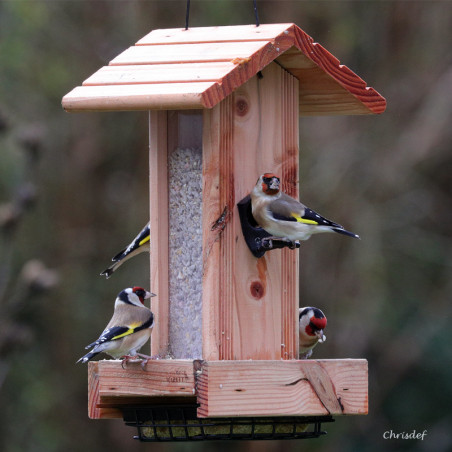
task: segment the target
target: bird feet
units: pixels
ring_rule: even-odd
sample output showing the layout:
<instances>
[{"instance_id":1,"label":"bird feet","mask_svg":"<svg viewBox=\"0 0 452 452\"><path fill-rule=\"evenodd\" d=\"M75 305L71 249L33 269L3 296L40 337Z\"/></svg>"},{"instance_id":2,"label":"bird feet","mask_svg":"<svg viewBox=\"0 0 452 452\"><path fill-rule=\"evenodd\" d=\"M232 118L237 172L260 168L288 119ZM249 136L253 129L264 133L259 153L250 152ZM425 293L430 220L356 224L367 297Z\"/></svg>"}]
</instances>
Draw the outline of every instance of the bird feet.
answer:
<instances>
[{"instance_id":1,"label":"bird feet","mask_svg":"<svg viewBox=\"0 0 452 452\"><path fill-rule=\"evenodd\" d=\"M121 367L125 370L124 364L126 364L126 366L128 362L131 361L139 359L140 358L136 355L130 356L132 355L125 355L121 357L122 362L121 363Z\"/></svg>"},{"instance_id":2,"label":"bird feet","mask_svg":"<svg viewBox=\"0 0 452 452\"><path fill-rule=\"evenodd\" d=\"M137 356L139 356L141 359L141 364L142 370L146 370L146 365L149 361L153 360L157 360L161 358L160 354L150 356L138 353Z\"/></svg>"},{"instance_id":3,"label":"bird feet","mask_svg":"<svg viewBox=\"0 0 452 452\"><path fill-rule=\"evenodd\" d=\"M284 237L279 237L271 236L260 239L260 245L263 249L268 250L279 248L289 247L291 249L299 248L301 243L297 240L294 241Z\"/></svg>"},{"instance_id":4,"label":"bird feet","mask_svg":"<svg viewBox=\"0 0 452 452\"><path fill-rule=\"evenodd\" d=\"M151 360L155 360L160 358L159 354L151 356L145 355L140 353L136 353L134 356L126 355L121 357L122 361L121 366L124 370L124 364L126 364L126 366L129 361L134 361L138 360L142 362L139 363L144 371L147 363Z\"/></svg>"}]
</instances>

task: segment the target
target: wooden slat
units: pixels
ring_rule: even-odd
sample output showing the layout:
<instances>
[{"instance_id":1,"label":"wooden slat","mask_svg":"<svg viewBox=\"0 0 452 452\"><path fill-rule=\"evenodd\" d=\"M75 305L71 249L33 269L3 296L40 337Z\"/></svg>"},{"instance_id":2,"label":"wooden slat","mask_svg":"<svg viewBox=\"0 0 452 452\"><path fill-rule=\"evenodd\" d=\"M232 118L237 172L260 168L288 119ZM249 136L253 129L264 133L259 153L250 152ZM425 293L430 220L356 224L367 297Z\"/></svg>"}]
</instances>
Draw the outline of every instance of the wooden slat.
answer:
<instances>
[{"instance_id":1,"label":"wooden slat","mask_svg":"<svg viewBox=\"0 0 452 452\"><path fill-rule=\"evenodd\" d=\"M168 352L169 338L169 310L168 301L169 297L168 268L168 195L167 158L167 111L152 111L149 118L150 122L149 129L150 138L149 155L150 181L150 235L151 239L150 266L150 273L151 289L158 295L151 300L151 304L155 317L155 324L151 338L151 354L164 356Z\"/></svg>"},{"instance_id":2,"label":"wooden slat","mask_svg":"<svg viewBox=\"0 0 452 452\"><path fill-rule=\"evenodd\" d=\"M134 110L200 108L204 108L204 92L215 85L216 82L182 83L146 84L111 86L87 86L77 87L63 98L63 107L69 111L89 111Z\"/></svg>"},{"instance_id":3,"label":"wooden slat","mask_svg":"<svg viewBox=\"0 0 452 452\"><path fill-rule=\"evenodd\" d=\"M226 316L223 299L230 300L230 296L224 294L225 289L228 293L234 290L233 286L229 286L224 281L229 279L226 274L230 267L223 268L225 257L222 242L229 239L222 237L231 218L234 207L234 199L228 199L227 193L233 193L233 189L224 190L224 181L230 179L232 169L233 153L232 143L233 127L233 97L229 96L211 110L205 110L203 118L203 210L202 214L203 230L203 358L208 360L231 359L231 338L225 333L231 321L230 316ZM225 233L230 234L230 227Z\"/></svg>"},{"instance_id":4,"label":"wooden slat","mask_svg":"<svg viewBox=\"0 0 452 452\"><path fill-rule=\"evenodd\" d=\"M285 157L282 162L281 172L282 190L289 195L298 199L299 167L299 141L298 118L298 88L299 84L296 78L286 71L282 71L282 92L281 99L282 105L281 109L282 115L282 147ZM281 358L286 359L298 359L298 334L294 334L298 329L299 279L299 253L286 248L281 253L281 277L285 289L281 295Z\"/></svg>"},{"instance_id":5,"label":"wooden slat","mask_svg":"<svg viewBox=\"0 0 452 452\"><path fill-rule=\"evenodd\" d=\"M89 417L93 419L122 417L120 406L149 402L150 398L155 402L155 398L174 398L178 397L187 398L193 397L195 384L192 361L184 360L158 360L148 362L143 371L140 362L129 362L122 369L121 360L106 360L89 363L89 386L88 395Z\"/></svg>"},{"instance_id":6,"label":"wooden slat","mask_svg":"<svg viewBox=\"0 0 452 452\"><path fill-rule=\"evenodd\" d=\"M243 85L230 97L205 114L206 127L204 145L206 167L205 174L209 187L217 187L213 192L213 200L205 200L209 223L204 226L204 263L205 270L203 292L204 304L209 303L208 309L210 317L205 317L204 334L204 350L208 350L205 360L217 356L221 359L277 359L296 356L296 325L294 318L298 305L297 278L288 277L296 271L298 252L284 253L279 250L273 251L258 260L251 254L245 243L241 229L236 204L251 191L261 173L273 171L279 174L283 172L288 178L288 184L296 187L298 170L298 136L296 107L288 105L292 96L296 103L296 80L287 81L284 77L292 77L273 62L262 71L263 79L255 77ZM282 354L282 324L288 339ZM286 120L292 125L286 130L290 137L282 139ZM220 317L212 320L213 312ZM286 114L281 113L283 108L288 108ZM288 317L287 325L281 320ZM284 296L284 309L280 308Z\"/></svg>"},{"instance_id":7,"label":"wooden slat","mask_svg":"<svg viewBox=\"0 0 452 452\"><path fill-rule=\"evenodd\" d=\"M350 360L258 361L223 361L203 363L201 374L198 378L198 401L199 405L198 417L269 416L294 415L294 416L360 414L368 414L368 377L367 360Z\"/></svg>"},{"instance_id":8,"label":"wooden slat","mask_svg":"<svg viewBox=\"0 0 452 452\"><path fill-rule=\"evenodd\" d=\"M236 41L269 40L289 29L293 28L293 23L285 24L261 24L258 28L254 25L242 25L214 27L190 28L188 30L182 29L158 29L151 32L138 41L136 45L189 43L204 42L221 42Z\"/></svg>"},{"instance_id":9,"label":"wooden slat","mask_svg":"<svg viewBox=\"0 0 452 452\"><path fill-rule=\"evenodd\" d=\"M153 83L169 83L215 81L221 79L237 66L230 62L212 62L210 63L189 63L178 65L170 64L154 65L137 65L115 66L105 66L99 70L83 82L83 86L96 85L119 85L130 84Z\"/></svg>"},{"instance_id":10,"label":"wooden slat","mask_svg":"<svg viewBox=\"0 0 452 452\"><path fill-rule=\"evenodd\" d=\"M208 43L180 44L171 45L137 46L130 47L115 58L110 61L110 65L150 64L181 63L191 63L213 61L230 61L241 58L248 58L267 44L267 41L257 41L255 42L242 42Z\"/></svg>"}]
</instances>

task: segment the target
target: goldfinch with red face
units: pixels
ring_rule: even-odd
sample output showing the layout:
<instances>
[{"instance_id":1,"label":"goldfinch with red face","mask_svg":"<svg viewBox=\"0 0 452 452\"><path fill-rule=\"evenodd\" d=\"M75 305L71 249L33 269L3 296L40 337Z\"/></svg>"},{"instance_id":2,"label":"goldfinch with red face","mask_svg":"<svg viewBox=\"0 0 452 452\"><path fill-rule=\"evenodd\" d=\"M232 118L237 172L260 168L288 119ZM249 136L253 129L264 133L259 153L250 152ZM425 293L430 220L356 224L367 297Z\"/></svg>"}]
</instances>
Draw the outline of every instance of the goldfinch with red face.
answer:
<instances>
[{"instance_id":1,"label":"goldfinch with red face","mask_svg":"<svg viewBox=\"0 0 452 452\"><path fill-rule=\"evenodd\" d=\"M318 342L322 343L327 339L323 331L327 324L327 320L324 314L320 309L313 307L305 307L299 309L299 359L307 359L312 355L313 349L317 344Z\"/></svg>"},{"instance_id":2,"label":"goldfinch with red face","mask_svg":"<svg viewBox=\"0 0 452 452\"><path fill-rule=\"evenodd\" d=\"M280 179L272 173L266 173L260 176L255 186L250 195L252 208L252 214L258 225L274 237L285 238L293 242L297 240L306 240L310 238L312 234L327 232L335 232L359 239L359 236L346 230L340 225L324 218L295 199L280 191Z\"/></svg>"},{"instance_id":3,"label":"goldfinch with red face","mask_svg":"<svg viewBox=\"0 0 452 452\"><path fill-rule=\"evenodd\" d=\"M144 300L149 298L155 295L140 287L134 287L125 289L119 293L115 301L114 313L110 321L98 339L85 348L92 350L77 361L85 363L90 360L98 354L102 352L106 353L116 359L123 358L128 358L136 356L146 356L137 354L137 352L147 341L150 337L154 323L154 317L150 309L144 306Z\"/></svg>"},{"instance_id":4,"label":"goldfinch with red face","mask_svg":"<svg viewBox=\"0 0 452 452\"><path fill-rule=\"evenodd\" d=\"M150 252L150 227L148 223L140 232L128 246L112 258L113 264L102 272L101 275L105 275L107 279L116 271L119 266L129 259L143 252Z\"/></svg>"}]
</instances>

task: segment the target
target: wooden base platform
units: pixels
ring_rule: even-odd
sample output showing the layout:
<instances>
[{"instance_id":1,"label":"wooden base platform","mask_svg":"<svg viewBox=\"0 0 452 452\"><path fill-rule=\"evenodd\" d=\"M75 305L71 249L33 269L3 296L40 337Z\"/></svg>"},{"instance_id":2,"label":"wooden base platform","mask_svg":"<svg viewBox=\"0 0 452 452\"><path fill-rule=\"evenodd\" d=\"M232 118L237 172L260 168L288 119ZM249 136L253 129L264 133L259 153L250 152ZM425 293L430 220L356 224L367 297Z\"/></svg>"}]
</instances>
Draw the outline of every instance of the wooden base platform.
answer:
<instances>
[{"instance_id":1,"label":"wooden base platform","mask_svg":"<svg viewBox=\"0 0 452 452\"><path fill-rule=\"evenodd\" d=\"M363 415L368 413L368 364L366 359L331 359L327 360L246 360L242 361L158 360L148 362L143 370L139 361L126 363L123 369L119 360L109 360L90 362L88 368L88 414L91 419L112 418L122 418L122 408L128 406L164 404L199 403L198 417L279 416Z\"/></svg>"}]
</instances>

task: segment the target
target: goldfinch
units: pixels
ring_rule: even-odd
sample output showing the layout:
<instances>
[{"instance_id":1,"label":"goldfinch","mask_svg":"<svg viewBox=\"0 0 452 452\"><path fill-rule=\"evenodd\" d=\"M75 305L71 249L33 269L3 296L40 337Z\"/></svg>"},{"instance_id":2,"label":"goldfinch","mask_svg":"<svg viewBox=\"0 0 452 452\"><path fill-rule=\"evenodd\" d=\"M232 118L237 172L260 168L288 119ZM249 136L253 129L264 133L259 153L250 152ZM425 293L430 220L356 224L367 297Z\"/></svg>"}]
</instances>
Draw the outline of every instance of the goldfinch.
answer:
<instances>
[{"instance_id":1,"label":"goldfinch","mask_svg":"<svg viewBox=\"0 0 452 452\"><path fill-rule=\"evenodd\" d=\"M148 223L140 232L128 246L112 258L113 264L102 272L100 275L105 275L107 279L116 271L118 267L124 263L124 262L140 253L145 252L149 252L150 248L150 227Z\"/></svg>"},{"instance_id":2,"label":"goldfinch","mask_svg":"<svg viewBox=\"0 0 452 452\"><path fill-rule=\"evenodd\" d=\"M313 349L317 344L318 342L322 343L326 340L326 336L324 335L323 331L327 324L327 320L324 314L320 309L313 307L305 307L299 309L299 359L307 359L312 355Z\"/></svg>"},{"instance_id":3,"label":"goldfinch","mask_svg":"<svg viewBox=\"0 0 452 452\"><path fill-rule=\"evenodd\" d=\"M359 236L346 230L340 225L324 218L295 199L280 191L280 179L272 173L266 173L260 176L250 195L251 196L252 214L258 225L270 234L276 237L285 238L293 242L297 240L308 240L312 234L326 232L335 232L359 239Z\"/></svg>"},{"instance_id":4,"label":"goldfinch","mask_svg":"<svg viewBox=\"0 0 452 452\"><path fill-rule=\"evenodd\" d=\"M144 300L149 298L155 295L140 287L135 287L122 290L118 295L115 301L114 312L110 321L98 339L84 348L92 350L77 361L85 363L90 360L99 353L104 352L116 359L121 358L129 358L135 356L146 356L137 354L137 352L147 341L150 337L154 322L154 316L150 309L144 306Z\"/></svg>"}]
</instances>

